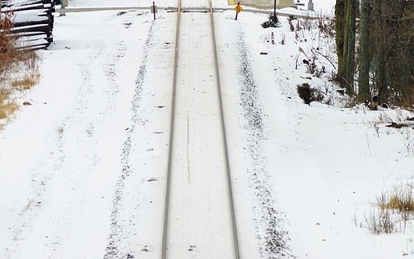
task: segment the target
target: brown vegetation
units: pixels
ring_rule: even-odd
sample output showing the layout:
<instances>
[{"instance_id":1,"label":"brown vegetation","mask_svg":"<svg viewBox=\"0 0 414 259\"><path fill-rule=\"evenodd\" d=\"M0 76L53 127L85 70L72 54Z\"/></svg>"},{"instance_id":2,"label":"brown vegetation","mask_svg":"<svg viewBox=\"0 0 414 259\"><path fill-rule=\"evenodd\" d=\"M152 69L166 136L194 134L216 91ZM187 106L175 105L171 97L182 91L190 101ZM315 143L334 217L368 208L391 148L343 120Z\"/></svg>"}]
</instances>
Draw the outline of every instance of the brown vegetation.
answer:
<instances>
[{"instance_id":1,"label":"brown vegetation","mask_svg":"<svg viewBox=\"0 0 414 259\"><path fill-rule=\"evenodd\" d=\"M407 228L408 222L414 221L414 186L409 184L407 185L403 185L395 188L393 192L389 193L383 193L377 197L375 204L376 209L372 211L372 213L366 217L367 228L374 234L389 234L397 232L405 232Z\"/></svg>"},{"instance_id":2,"label":"brown vegetation","mask_svg":"<svg viewBox=\"0 0 414 259\"><path fill-rule=\"evenodd\" d=\"M39 58L36 52L28 50L20 50L16 48L16 44L17 38L10 36L10 32L13 27L12 18L13 20L13 13L5 13L0 20L0 130L10 119L13 114L18 110L19 106L12 97L15 92L30 89L32 86L37 84L40 78L37 65Z\"/></svg>"}]
</instances>

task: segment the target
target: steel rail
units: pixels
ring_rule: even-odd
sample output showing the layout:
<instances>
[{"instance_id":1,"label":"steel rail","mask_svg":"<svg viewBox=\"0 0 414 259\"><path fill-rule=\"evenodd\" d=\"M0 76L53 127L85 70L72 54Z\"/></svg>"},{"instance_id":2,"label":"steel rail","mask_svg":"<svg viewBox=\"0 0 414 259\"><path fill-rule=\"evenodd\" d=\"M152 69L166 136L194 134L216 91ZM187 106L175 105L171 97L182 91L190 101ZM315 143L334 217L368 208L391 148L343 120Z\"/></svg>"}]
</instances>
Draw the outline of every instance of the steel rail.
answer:
<instances>
[{"instance_id":1,"label":"steel rail","mask_svg":"<svg viewBox=\"0 0 414 259\"><path fill-rule=\"evenodd\" d=\"M178 0L176 31L175 39L176 43L175 48L174 62L173 81L172 99L171 106L172 104L170 119L171 117L170 128L169 148L168 159L167 171L166 178L166 192L165 197L164 220L163 236L162 247L162 259L167 259L167 247L168 229L169 207L170 196L171 182L171 174L172 162L173 140L175 120L175 111L177 80L178 59L179 51L179 46L178 46L180 31L181 9L181 0Z\"/></svg>"},{"instance_id":2,"label":"steel rail","mask_svg":"<svg viewBox=\"0 0 414 259\"><path fill-rule=\"evenodd\" d=\"M222 96L222 89L220 81L220 77L217 52L215 32L214 21L213 9L212 4L212 0L209 0L210 8L210 16L212 37L214 53L215 67L216 77L217 81L216 82L218 89L218 97L219 101L221 122L223 134L223 138L222 140L224 144L226 170L228 190L229 190L228 195L229 193L231 215L232 221L232 228L234 241L235 257L236 259L240 259L240 255L238 237L236 216L235 209L233 191L231 175L229 154L228 149L228 143L226 129Z\"/></svg>"}]
</instances>

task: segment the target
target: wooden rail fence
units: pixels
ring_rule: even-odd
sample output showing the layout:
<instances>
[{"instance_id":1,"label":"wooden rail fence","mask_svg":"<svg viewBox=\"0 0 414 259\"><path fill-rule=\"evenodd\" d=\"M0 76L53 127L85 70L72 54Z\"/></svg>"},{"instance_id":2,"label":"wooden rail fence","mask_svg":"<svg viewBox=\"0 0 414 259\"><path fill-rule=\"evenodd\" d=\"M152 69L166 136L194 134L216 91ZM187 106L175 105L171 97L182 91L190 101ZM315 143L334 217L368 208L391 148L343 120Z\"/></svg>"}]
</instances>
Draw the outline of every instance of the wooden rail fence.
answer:
<instances>
[{"instance_id":1,"label":"wooden rail fence","mask_svg":"<svg viewBox=\"0 0 414 259\"><path fill-rule=\"evenodd\" d=\"M53 13L55 10L55 0L0 0L1 9L1 13L12 13L12 17L13 27L10 32L10 35L18 38L17 42L18 46L16 47L23 49L46 49L53 41L53 30L54 18Z\"/></svg>"}]
</instances>

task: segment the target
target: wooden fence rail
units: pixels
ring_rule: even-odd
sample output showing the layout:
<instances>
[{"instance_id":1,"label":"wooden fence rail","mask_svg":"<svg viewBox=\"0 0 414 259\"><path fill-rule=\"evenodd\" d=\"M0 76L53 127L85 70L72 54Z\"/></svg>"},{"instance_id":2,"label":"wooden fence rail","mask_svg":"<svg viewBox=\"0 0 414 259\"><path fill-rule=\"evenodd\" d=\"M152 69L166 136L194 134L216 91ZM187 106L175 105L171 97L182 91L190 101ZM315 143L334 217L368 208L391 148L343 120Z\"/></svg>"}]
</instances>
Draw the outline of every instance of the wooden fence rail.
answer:
<instances>
[{"instance_id":1,"label":"wooden fence rail","mask_svg":"<svg viewBox=\"0 0 414 259\"><path fill-rule=\"evenodd\" d=\"M0 0L1 12L6 13L13 13L13 27L10 32L10 35L17 37L18 48L25 49L46 49L53 41L53 30L54 18L53 13L55 10L55 0Z\"/></svg>"}]
</instances>

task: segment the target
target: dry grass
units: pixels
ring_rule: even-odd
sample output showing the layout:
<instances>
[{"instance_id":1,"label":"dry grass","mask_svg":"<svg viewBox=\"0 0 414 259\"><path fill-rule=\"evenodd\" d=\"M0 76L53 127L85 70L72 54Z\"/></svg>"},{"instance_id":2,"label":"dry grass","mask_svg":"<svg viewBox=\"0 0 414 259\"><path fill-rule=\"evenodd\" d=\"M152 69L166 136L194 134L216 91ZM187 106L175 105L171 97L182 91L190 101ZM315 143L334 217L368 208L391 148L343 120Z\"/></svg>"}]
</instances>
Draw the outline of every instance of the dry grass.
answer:
<instances>
[{"instance_id":1,"label":"dry grass","mask_svg":"<svg viewBox=\"0 0 414 259\"><path fill-rule=\"evenodd\" d=\"M413 189L409 187L405 188L402 188L396 189L393 193L388 196L384 194L382 194L378 199L377 197L377 202L378 206L382 209L396 210L400 212L410 212L414 213L414 198Z\"/></svg>"},{"instance_id":2,"label":"dry grass","mask_svg":"<svg viewBox=\"0 0 414 259\"><path fill-rule=\"evenodd\" d=\"M21 79L14 79L10 81L6 81L0 88L0 132L4 126L10 121L12 117L18 110L20 106L17 101L10 97L18 91L23 91L31 89L34 86L39 83L40 79L40 74L39 76L38 70L34 71L29 71L24 74L21 72L18 74L23 74Z\"/></svg>"},{"instance_id":3,"label":"dry grass","mask_svg":"<svg viewBox=\"0 0 414 259\"><path fill-rule=\"evenodd\" d=\"M33 51L24 51L17 49L15 43L18 39L9 36L9 33L13 26L13 13L6 13L6 16L0 20L0 131L8 121L9 122L14 113L19 109L20 105L9 97L13 96L18 91L24 91L29 89L39 83L40 77L39 71L38 69L39 57L37 53Z\"/></svg>"},{"instance_id":4,"label":"dry grass","mask_svg":"<svg viewBox=\"0 0 414 259\"><path fill-rule=\"evenodd\" d=\"M371 233L376 235L385 234L390 234L396 232L396 226L395 221L396 223L395 214L391 211L389 210L375 209L370 212L370 214L365 216L365 220L367 227L370 231Z\"/></svg>"},{"instance_id":5,"label":"dry grass","mask_svg":"<svg viewBox=\"0 0 414 259\"><path fill-rule=\"evenodd\" d=\"M10 117L12 115L19 109L19 105L16 103L12 101L11 101L4 104L0 105L0 119L4 119L8 120Z\"/></svg>"},{"instance_id":6,"label":"dry grass","mask_svg":"<svg viewBox=\"0 0 414 259\"><path fill-rule=\"evenodd\" d=\"M22 79L16 79L8 83L2 87L0 85L0 131L4 126L4 125L8 123L13 115L19 109L20 105L16 101L11 98L12 94L18 91L23 91L31 89L34 85L39 84L40 76L37 71L36 73L31 73L27 75L24 75Z\"/></svg>"},{"instance_id":7,"label":"dry grass","mask_svg":"<svg viewBox=\"0 0 414 259\"><path fill-rule=\"evenodd\" d=\"M27 90L31 89L34 85L38 84L40 80L40 76L39 73L31 73L19 79L16 79L11 82L11 86L16 89L23 90Z\"/></svg>"},{"instance_id":8,"label":"dry grass","mask_svg":"<svg viewBox=\"0 0 414 259\"><path fill-rule=\"evenodd\" d=\"M382 193L376 200L374 209L370 215L366 216L366 220L367 228L374 234L388 234L401 231L401 232L405 232L408 226L414 219L414 186L410 184L404 185L395 188L393 192L389 193Z\"/></svg>"},{"instance_id":9,"label":"dry grass","mask_svg":"<svg viewBox=\"0 0 414 259\"><path fill-rule=\"evenodd\" d=\"M1 130L5 123L9 121L10 116L16 112L18 110L19 106L14 101L10 100L10 92L8 91L3 91L5 90L1 91L0 92L0 120L3 120L3 123L0 124L0 130Z\"/></svg>"}]
</instances>

